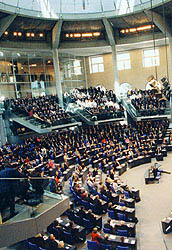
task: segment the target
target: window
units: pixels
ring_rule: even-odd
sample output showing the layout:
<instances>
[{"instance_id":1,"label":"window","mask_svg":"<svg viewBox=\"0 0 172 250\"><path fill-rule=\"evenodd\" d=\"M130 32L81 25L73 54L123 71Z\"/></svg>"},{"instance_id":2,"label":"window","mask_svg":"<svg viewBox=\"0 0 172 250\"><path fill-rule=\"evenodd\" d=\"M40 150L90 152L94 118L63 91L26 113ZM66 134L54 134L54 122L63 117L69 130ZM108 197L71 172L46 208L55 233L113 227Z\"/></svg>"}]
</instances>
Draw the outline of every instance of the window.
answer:
<instances>
[{"instance_id":1,"label":"window","mask_svg":"<svg viewBox=\"0 0 172 250\"><path fill-rule=\"evenodd\" d=\"M89 57L90 73L93 73L104 72L104 69L103 56L97 56L95 57Z\"/></svg>"},{"instance_id":2,"label":"window","mask_svg":"<svg viewBox=\"0 0 172 250\"><path fill-rule=\"evenodd\" d=\"M117 64L118 70L124 70L129 69L131 68L130 53L126 52L128 53L121 53L117 55Z\"/></svg>"},{"instance_id":3,"label":"window","mask_svg":"<svg viewBox=\"0 0 172 250\"><path fill-rule=\"evenodd\" d=\"M157 49L153 50L155 49L145 49L147 50L143 50L143 67L148 67L159 66L160 64L159 54L159 50Z\"/></svg>"},{"instance_id":4,"label":"window","mask_svg":"<svg viewBox=\"0 0 172 250\"><path fill-rule=\"evenodd\" d=\"M81 74L81 69L80 60L74 60L73 67L74 65L74 74L77 75L81 75L82 73Z\"/></svg>"}]
</instances>

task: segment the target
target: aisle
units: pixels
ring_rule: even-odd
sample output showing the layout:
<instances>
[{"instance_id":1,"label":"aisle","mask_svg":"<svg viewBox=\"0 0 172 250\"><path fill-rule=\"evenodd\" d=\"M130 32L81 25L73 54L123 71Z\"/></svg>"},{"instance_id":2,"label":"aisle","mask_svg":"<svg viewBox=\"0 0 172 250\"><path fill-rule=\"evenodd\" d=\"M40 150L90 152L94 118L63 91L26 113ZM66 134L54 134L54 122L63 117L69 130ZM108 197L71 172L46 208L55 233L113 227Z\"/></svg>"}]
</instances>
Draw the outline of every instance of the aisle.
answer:
<instances>
[{"instance_id":1,"label":"aisle","mask_svg":"<svg viewBox=\"0 0 172 250\"><path fill-rule=\"evenodd\" d=\"M157 183L153 184L145 185L144 178L144 174L146 170L150 165L151 163L139 166L128 171L121 176L121 179L127 183L130 187L134 186L140 190L141 198L141 202L136 204L136 215L139 221L137 226L138 250L172 250L172 233L166 235L162 233L161 228L161 222L162 218L167 217L172 210L172 175L164 174L163 173L158 185ZM158 163L162 164L162 169L172 172L172 153L168 153L168 157L164 158L164 161ZM155 160L151 161L155 163Z\"/></svg>"}]
</instances>

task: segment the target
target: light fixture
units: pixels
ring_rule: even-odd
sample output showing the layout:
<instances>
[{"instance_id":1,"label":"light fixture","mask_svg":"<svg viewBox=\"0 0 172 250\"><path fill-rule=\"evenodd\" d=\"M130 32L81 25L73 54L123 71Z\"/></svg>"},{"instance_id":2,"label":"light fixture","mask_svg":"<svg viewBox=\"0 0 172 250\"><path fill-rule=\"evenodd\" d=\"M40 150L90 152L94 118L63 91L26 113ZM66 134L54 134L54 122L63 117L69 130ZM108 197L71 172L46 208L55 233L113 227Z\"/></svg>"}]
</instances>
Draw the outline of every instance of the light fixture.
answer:
<instances>
[{"instance_id":1,"label":"light fixture","mask_svg":"<svg viewBox=\"0 0 172 250\"><path fill-rule=\"evenodd\" d=\"M30 33L26 33L26 36L29 37L30 37L31 34Z\"/></svg>"},{"instance_id":2,"label":"light fixture","mask_svg":"<svg viewBox=\"0 0 172 250\"><path fill-rule=\"evenodd\" d=\"M51 62L52 61L48 60L47 63L50 64Z\"/></svg>"},{"instance_id":3,"label":"light fixture","mask_svg":"<svg viewBox=\"0 0 172 250\"><path fill-rule=\"evenodd\" d=\"M100 36L101 33L99 32L95 32L94 31L93 36L97 37Z\"/></svg>"},{"instance_id":4,"label":"light fixture","mask_svg":"<svg viewBox=\"0 0 172 250\"><path fill-rule=\"evenodd\" d=\"M18 36L20 36L21 38L22 34L21 32L20 32L18 32Z\"/></svg>"},{"instance_id":5,"label":"light fixture","mask_svg":"<svg viewBox=\"0 0 172 250\"><path fill-rule=\"evenodd\" d=\"M17 36L17 32L13 32L13 36Z\"/></svg>"},{"instance_id":6,"label":"light fixture","mask_svg":"<svg viewBox=\"0 0 172 250\"><path fill-rule=\"evenodd\" d=\"M136 27L119 30L121 31L119 32L124 34L125 33L133 33L138 31L142 31L149 30L154 28L154 25L146 25L144 26Z\"/></svg>"},{"instance_id":7,"label":"light fixture","mask_svg":"<svg viewBox=\"0 0 172 250\"><path fill-rule=\"evenodd\" d=\"M31 37L35 37L35 34L33 33L31 33Z\"/></svg>"},{"instance_id":8,"label":"light fixture","mask_svg":"<svg viewBox=\"0 0 172 250\"><path fill-rule=\"evenodd\" d=\"M92 37L94 35L91 33L82 33L82 37Z\"/></svg>"},{"instance_id":9,"label":"light fixture","mask_svg":"<svg viewBox=\"0 0 172 250\"><path fill-rule=\"evenodd\" d=\"M40 33L39 36L40 37L42 38L44 35L43 33Z\"/></svg>"},{"instance_id":10,"label":"light fixture","mask_svg":"<svg viewBox=\"0 0 172 250\"><path fill-rule=\"evenodd\" d=\"M8 35L8 31L5 31L4 34L7 35Z\"/></svg>"}]
</instances>

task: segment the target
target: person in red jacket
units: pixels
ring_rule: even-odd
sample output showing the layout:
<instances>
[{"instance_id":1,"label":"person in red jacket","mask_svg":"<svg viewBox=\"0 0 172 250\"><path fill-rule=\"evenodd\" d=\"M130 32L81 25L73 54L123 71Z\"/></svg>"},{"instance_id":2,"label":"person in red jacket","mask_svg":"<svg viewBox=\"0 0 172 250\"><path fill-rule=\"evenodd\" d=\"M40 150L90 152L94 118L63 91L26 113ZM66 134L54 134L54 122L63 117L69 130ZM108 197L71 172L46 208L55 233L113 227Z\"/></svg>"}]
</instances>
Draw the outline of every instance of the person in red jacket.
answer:
<instances>
[{"instance_id":1,"label":"person in red jacket","mask_svg":"<svg viewBox=\"0 0 172 250\"><path fill-rule=\"evenodd\" d=\"M92 241L96 241L98 245L101 238L100 233L99 235L98 230L95 226L95 228L93 228L93 230L91 234L92 240Z\"/></svg>"}]
</instances>

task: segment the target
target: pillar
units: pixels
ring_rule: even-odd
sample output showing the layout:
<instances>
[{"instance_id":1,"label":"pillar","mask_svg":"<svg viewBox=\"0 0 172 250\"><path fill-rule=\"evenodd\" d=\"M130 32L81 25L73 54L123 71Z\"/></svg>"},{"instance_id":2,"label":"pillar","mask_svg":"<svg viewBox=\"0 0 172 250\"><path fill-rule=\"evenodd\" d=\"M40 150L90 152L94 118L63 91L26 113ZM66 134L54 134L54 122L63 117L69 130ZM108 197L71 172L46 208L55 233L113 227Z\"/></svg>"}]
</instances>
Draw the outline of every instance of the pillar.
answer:
<instances>
[{"instance_id":1,"label":"pillar","mask_svg":"<svg viewBox=\"0 0 172 250\"><path fill-rule=\"evenodd\" d=\"M2 113L0 110L0 144L2 145L6 143L6 141L5 130L3 120Z\"/></svg>"},{"instance_id":2,"label":"pillar","mask_svg":"<svg viewBox=\"0 0 172 250\"><path fill-rule=\"evenodd\" d=\"M111 46L112 52L112 60L113 64L114 80L114 86L115 92L118 97L119 93L119 79L117 65L117 54L116 45L112 45L114 46Z\"/></svg>"},{"instance_id":3,"label":"pillar","mask_svg":"<svg viewBox=\"0 0 172 250\"><path fill-rule=\"evenodd\" d=\"M58 49L53 49L53 61L54 67L55 77L56 93L58 97L60 106L64 107L63 106L63 100L62 89L60 75L60 71L59 58Z\"/></svg>"}]
</instances>

